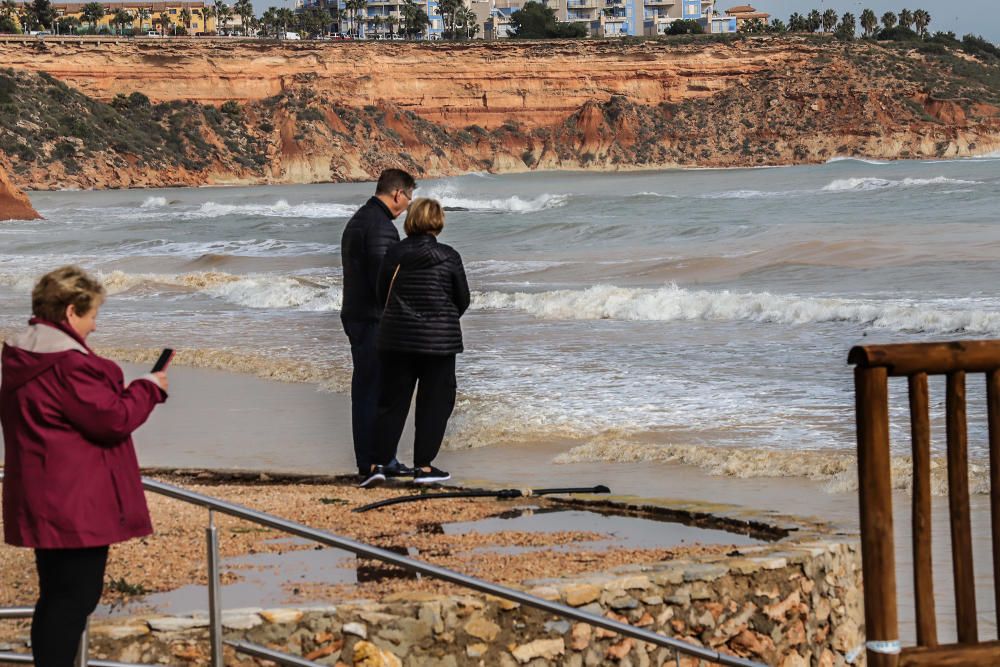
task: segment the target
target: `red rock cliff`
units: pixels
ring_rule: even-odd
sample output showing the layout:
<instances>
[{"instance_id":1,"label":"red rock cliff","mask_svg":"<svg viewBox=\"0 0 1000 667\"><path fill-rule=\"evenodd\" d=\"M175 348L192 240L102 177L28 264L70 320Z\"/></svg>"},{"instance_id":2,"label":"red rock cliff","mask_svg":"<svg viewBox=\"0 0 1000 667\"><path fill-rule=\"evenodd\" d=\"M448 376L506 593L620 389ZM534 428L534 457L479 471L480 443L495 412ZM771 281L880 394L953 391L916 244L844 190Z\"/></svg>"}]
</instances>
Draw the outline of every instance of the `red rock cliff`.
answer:
<instances>
[{"instance_id":1,"label":"red rock cliff","mask_svg":"<svg viewBox=\"0 0 1000 667\"><path fill-rule=\"evenodd\" d=\"M711 39L414 44L410 43L263 43L221 40L165 41L157 45L127 41L47 40L0 41L0 59L19 79L11 82L17 117L5 126L0 113L0 145L14 146L12 178L31 189L74 187L145 187L166 185L292 183L373 179L384 167L401 167L424 179L480 170L503 172L545 169L623 169L689 166L734 167L822 162L839 155L886 159L967 156L1000 150L1000 96L995 89L996 65L948 51L934 56L870 42L843 43L816 36L719 41Z\"/></svg>"},{"instance_id":2,"label":"red rock cliff","mask_svg":"<svg viewBox=\"0 0 1000 667\"><path fill-rule=\"evenodd\" d=\"M41 217L32 206L27 196L16 187L11 182L4 169L0 165L0 220L26 220L37 219Z\"/></svg>"}]
</instances>

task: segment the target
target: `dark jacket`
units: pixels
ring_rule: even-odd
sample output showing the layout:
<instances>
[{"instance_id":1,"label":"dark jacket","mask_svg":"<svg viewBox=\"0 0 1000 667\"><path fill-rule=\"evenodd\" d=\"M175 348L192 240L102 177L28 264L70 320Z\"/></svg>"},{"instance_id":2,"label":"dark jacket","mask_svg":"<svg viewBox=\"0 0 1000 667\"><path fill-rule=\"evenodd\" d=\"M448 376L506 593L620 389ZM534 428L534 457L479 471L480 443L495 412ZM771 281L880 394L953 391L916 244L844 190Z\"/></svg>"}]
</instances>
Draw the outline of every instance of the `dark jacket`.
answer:
<instances>
[{"instance_id":1,"label":"dark jacket","mask_svg":"<svg viewBox=\"0 0 1000 667\"><path fill-rule=\"evenodd\" d=\"M383 302L376 299L376 290L379 268L388 248L399 241L399 234L392 221L391 213L386 205L376 197L371 197L348 222L343 232L341 244L343 279L343 294L341 319L346 322L379 321Z\"/></svg>"},{"instance_id":2,"label":"dark jacket","mask_svg":"<svg viewBox=\"0 0 1000 667\"><path fill-rule=\"evenodd\" d=\"M68 325L32 320L28 329L5 343L2 352L2 384L0 388L0 411L5 447L5 476L2 489L4 535L8 544L36 548L77 548L103 546L152 533L152 529L131 435L146 420L155 406L167 396L151 379L138 379L125 386L121 369L113 362L95 355Z\"/></svg>"},{"instance_id":3,"label":"dark jacket","mask_svg":"<svg viewBox=\"0 0 1000 667\"><path fill-rule=\"evenodd\" d=\"M380 324L377 345L379 350L434 355L448 355L463 352L462 332L459 320L470 304L470 293L460 254L449 246L438 242L434 236L428 234L409 237L389 249L382 263L378 283L378 296L380 304L387 304ZM399 270L393 283L393 276L398 266Z\"/></svg>"}]
</instances>

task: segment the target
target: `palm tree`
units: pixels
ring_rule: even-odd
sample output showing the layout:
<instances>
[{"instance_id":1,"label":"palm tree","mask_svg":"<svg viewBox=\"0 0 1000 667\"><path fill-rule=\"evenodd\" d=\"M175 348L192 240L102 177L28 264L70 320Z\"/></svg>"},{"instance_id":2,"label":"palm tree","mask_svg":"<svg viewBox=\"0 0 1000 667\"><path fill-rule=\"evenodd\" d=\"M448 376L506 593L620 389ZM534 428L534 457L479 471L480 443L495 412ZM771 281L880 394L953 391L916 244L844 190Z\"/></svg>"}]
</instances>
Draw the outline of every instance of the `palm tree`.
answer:
<instances>
[{"instance_id":1,"label":"palm tree","mask_svg":"<svg viewBox=\"0 0 1000 667\"><path fill-rule=\"evenodd\" d=\"M380 37L380 29L383 21L381 15L376 14L372 21L373 25L374 33L376 37Z\"/></svg>"},{"instance_id":2,"label":"palm tree","mask_svg":"<svg viewBox=\"0 0 1000 667\"><path fill-rule=\"evenodd\" d=\"M96 32L98 22L105 16L106 12L105 7L99 2L90 2L83 6L81 14L82 19L90 24L92 31Z\"/></svg>"},{"instance_id":3,"label":"palm tree","mask_svg":"<svg viewBox=\"0 0 1000 667\"><path fill-rule=\"evenodd\" d=\"M145 30L145 22L150 18L151 14L150 10L147 8L139 8L136 12L133 18L138 21L139 25L138 28L138 32L141 32Z\"/></svg>"},{"instance_id":4,"label":"palm tree","mask_svg":"<svg viewBox=\"0 0 1000 667\"><path fill-rule=\"evenodd\" d=\"M899 26L909 29L913 22L913 13L908 9L903 8L899 13Z\"/></svg>"},{"instance_id":5,"label":"palm tree","mask_svg":"<svg viewBox=\"0 0 1000 667\"><path fill-rule=\"evenodd\" d=\"M864 36L869 37L873 34L878 24L877 18L874 12L870 9L866 8L862 13L860 19L861 24L864 31Z\"/></svg>"},{"instance_id":6,"label":"palm tree","mask_svg":"<svg viewBox=\"0 0 1000 667\"><path fill-rule=\"evenodd\" d=\"M179 20L181 24L184 28L186 34L190 34L192 15L191 11L186 7L181 9L178 15Z\"/></svg>"},{"instance_id":7,"label":"palm tree","mask_svg":"<svg viewBox=\"0 0 1000 667\"><path fill-rule=\"evenodd\" d=\"M165 36L169 33L172 23L168 10L165 7L153 24L159 21L161 34Z\"/></svg>"},{"instance_id":8,"label":"palm tree","mask_svg":"<svg viewBox=\"0 0 1000 667\"><path fill-rule=\"evenodd\" d=\"M846 12L841 19L837 31L838 36L844 39L853 40L856 34L857 24L856 18L854 14L850 12Z\"/></svg>"},{"instance_id":9,"label":"palm tree","mask_svg":"<svg viewBox=\"0 0 1000 667\"><path fill-rule=\"evenodd\" d=\"M807 19L797 12L790 14L788 25L788 30L791 32L802 32L806 30Z\"/></svg>"},{"instance_id":10,"label":"palm tree","mask_svg":"<svg viewBox=\"0 0 1000 667\"><path fill-rule=\"evenodd\" d=\"M916 30L921 36L926 36L927 32L927 28L931 21L931 16L926 10L922 9L914 10L913 19Z\"/></svg>"},{"instance_id":11,"label":"palm tree","mask_svg":"<svg viewBox=\"0 0 1000 667\"><path fill-rule=\"evenodd\" d=\"M247 30L252 18L254 18L254 11L252 3L250 0L237 0L234 6L234 11L240 18L244 36L247 36Z\"/></svg>"},{"instance_id":12,"label":"palm tree","mask_svg":"<svg viewBox=\"0 0 1000 667\"><path fill-rule=\"evenodd\" d=\"M215 0L214 5L214 12L217 22L217 27L220 26L225 30L227 22L231 14L231 8L222 0Z\"/></svg>"},{"instance_id":13,"label":"palm tree","mask_svg":"<svg viewBox=\"0 0 1000 667\"><path fill-rule=\"evenodd\" d=\"M133 22L133 16L126 10L119 8L114 12L111 23L116 26L119 34L124 34L125 27L129 25Z\"/></svg>"},{"instance_id":14,"label":"palm tree","mask_svg":"<svg viewBox=\"0 0 1000 667\"><path fill-rule=\"evenodd\" d=\"M890 30L897 25L897 15L893 12L889 11L882 14L881 21L885 30Z\"/></svg>"},{"instance_id":15,"label":"palm tree","mask_svg":"<svg viewBox=\"0 0 1000 667\"><path fill-rule=\"evenodd\" d=\"M816 32L822 25L822 17L819 11L814 9L808 15L807 22L808 20L808 30L811 32Z\"/></svg>"},{"instance_id":16,"label":"palm tree","mask_svg":"<svg viewBox=\"0 0 1000 667\"><path fill-rule=\"evenodd\" d=\"M399 20L395 15L390 15L385 19L389 29L389 37L392 38L396 34L395 27L399 24Z\"/></svg>"},{"instance_id":17,"label":"palm tree","mask_svg":"<svg viewBox=\"0 0 1000 667\"><path fill-rule=\"evenodd\" d=\"M832 32L837 25L838 17L836 11L832 9L827 9L822 16L822 27L824 33Z\"/></svg>"},{"instance_id":18,"label":"palm tree","mask_svg":"<svg viewBox=\"0 0 1000 667\"><path fill-rule=\"evenodd\" d=\"M209 27L209 21L213 15L211 7L206 5L201 8L198 12L202 18L202 26L203 30L206 34L210 32Z\"/></svg>"}]
</instances>

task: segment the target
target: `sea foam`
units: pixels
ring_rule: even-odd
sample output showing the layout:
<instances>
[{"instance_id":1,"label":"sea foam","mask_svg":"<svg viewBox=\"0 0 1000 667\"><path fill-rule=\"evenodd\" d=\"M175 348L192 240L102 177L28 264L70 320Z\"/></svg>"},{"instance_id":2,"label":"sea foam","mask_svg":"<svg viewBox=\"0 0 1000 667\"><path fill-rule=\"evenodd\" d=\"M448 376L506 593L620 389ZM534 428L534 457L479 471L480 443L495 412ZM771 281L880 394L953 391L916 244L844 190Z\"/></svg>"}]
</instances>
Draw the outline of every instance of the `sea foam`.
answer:
<instances>
[{"instance_id":1,"label":"sea foam","mask_svg":"<svg viewBox=\"0 0 1000 667\"><path fill-rule=\"evenodd\" d=\"M903 301L886 301L782 295L765 292L748 292L689 290L673 285L657 289L620 287L600 285L582 290L561 290L532 293L489 292L476 295L472 307L480 309L518 310L542 319L569 320L611 319L641 321L681 321L685 320L742 321L796 325L826 322L852 322L872 327L897 331L1000 333L1000 310L966 309L949 309Z\"/></svg>"}]
</instances>

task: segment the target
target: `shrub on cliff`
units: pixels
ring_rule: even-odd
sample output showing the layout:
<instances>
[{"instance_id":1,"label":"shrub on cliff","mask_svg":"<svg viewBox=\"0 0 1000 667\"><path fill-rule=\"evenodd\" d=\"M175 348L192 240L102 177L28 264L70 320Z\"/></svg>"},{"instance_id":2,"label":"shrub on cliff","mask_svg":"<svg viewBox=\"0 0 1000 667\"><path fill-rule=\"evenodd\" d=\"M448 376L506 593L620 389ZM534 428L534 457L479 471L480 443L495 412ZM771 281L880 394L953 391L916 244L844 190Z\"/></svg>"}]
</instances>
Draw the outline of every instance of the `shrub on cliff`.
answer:
<instances>
[{"instance_id":1,"label":"shrub on cliff","mask_svg":"<svg viewBox=\"0 0 1000 667\"><path fill-rule=\"evenodd\" d=\"M587 29L584 25L577 23L561 23L556 20L556 11L534 0L528 0L520 10L514 12L511 16L510 24L512 37L526 39L561 38L575 38L586 37L588 33Z\"/></svg>"},{"instance_id":2,"label":"shrub on cliff","mask_svg":"<svg viewBox=\"0 0 1000 667\"><path fill-rule=\"evenodd\" d=\"M670 23L664 34L669 35L703 34L704 30L698 22L693 20L676 20Z\"/></svg>"}]
</instances>

